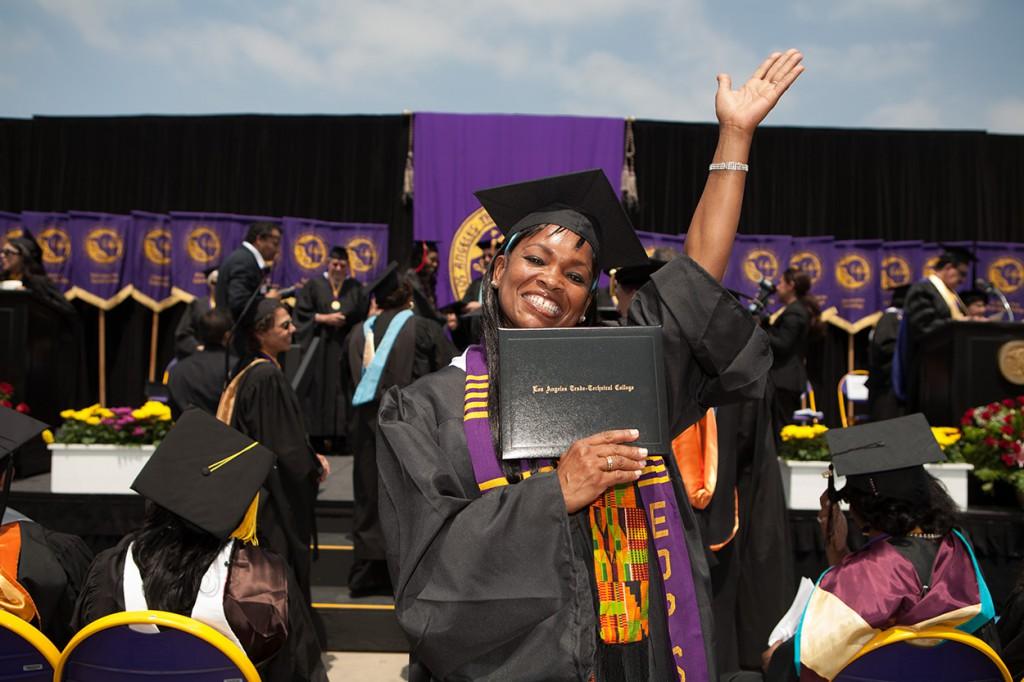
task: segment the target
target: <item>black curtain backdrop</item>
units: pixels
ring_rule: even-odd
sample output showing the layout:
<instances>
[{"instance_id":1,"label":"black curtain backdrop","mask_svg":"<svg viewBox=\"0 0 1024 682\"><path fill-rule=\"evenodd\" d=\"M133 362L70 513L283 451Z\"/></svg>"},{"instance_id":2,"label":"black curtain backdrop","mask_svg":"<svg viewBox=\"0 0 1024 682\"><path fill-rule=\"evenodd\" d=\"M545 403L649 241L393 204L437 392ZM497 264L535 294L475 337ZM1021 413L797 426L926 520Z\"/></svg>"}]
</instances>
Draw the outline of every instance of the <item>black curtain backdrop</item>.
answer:
<instances>
[{"instance_id":1,"label":"black curtain backdrop","mask_svg":"<svg viewBox=\"0 0 1024 682\"><path fill-rule=\"evenodd\" d=\"M212 211L389 224L389 254L403 262L411 252L412 212L400 199L410 123L407 116L229 116L0 119L0 210L195 211ZM740 228L742 232L859 238L1017 241L1024 221L1024 136L989 135L984 132L763 128L755 138ZM632 216L639 229L668 233L684 231L702 190L717 138L717 125L635 120L636 166L640 202ZM148 365L151 312L131 300L107 313L108 403L137 405L142 399ZM810 367L827 414L833 413L835 383L846 368L846 334L830 329ZM173 356L173 327L185 308L181 304L161 314L158 370ZM93 393L97 385L96 337L98 312L78 302L86 328ZM864 340L856 339L859 362Z\"/></svg>"}]
</instances>

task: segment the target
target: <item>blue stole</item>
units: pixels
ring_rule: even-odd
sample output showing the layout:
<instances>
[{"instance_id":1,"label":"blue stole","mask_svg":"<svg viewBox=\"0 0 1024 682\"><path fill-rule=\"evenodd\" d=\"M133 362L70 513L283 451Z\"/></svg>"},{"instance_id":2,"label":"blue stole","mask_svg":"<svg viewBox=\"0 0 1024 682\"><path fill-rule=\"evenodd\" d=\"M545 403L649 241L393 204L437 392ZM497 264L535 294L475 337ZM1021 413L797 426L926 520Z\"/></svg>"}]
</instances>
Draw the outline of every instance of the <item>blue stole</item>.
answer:
<instances>
[{"instance_id":1,"label":"blue stole","mask_svg":"<svg viewBox=\"0 0 1024 682\"><path fill-rule=\"evenodd\" d=\"M407 309L397 314L392 320L369 365L363 369L362 375L353 397L353 406L359 406L369 403L374 400L382 372L395 340L407 321L413 316L413 311ZM374 316L366 320L363 325L364 343L366 338L372 330L378 317Z\"/></svg>"}]
</instances>

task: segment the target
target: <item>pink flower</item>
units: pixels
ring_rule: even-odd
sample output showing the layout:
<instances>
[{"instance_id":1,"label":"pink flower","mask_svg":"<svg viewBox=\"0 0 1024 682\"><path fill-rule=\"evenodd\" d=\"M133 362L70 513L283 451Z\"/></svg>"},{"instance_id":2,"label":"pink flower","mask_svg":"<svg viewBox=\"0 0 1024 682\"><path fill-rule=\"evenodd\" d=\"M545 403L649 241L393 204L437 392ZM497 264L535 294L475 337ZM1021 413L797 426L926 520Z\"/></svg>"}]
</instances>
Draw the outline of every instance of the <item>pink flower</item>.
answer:
<instances>
[{"instance_id":1,"label":"pink flower","mask_svg":"<svg viewBox=\"0 0 1024 682\"><path fill-rule=\"evenodd\" d=\"M16 411L23 414L29 414L30 410L29 406L24 402L20 402L15 408Z\"/></svg>"},{"instance_id":2,"label":"pink flower","mask_svg":"<svg viewBox=\"0 0 1024 682\"><path fill-rule=\"evenodd\" d=\"M145 429L142 427L135 427L133 430L132 435L138 437L142 437L145 433Z\"/></svg>"}]
</instances>

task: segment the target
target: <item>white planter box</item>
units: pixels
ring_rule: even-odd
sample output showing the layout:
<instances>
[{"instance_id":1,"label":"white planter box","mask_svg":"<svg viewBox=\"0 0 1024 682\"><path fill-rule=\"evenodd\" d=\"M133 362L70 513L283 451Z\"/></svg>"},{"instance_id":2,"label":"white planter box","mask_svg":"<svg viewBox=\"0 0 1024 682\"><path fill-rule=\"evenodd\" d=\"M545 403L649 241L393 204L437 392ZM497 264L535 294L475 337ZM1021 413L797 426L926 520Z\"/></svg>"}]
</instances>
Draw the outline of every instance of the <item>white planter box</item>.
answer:
<instances>
[{"instance_id":1,"label":"white planter box","mask_svg":"<svg viewBox=\"0 0 1024 682\"><path fill-rule=\"evenodd\" d=\"M52 454L51 481L51 493L137 494L129 487L156 448L152 445L50 444L49 448Z\"/></svg>"},{"instance_id":2,"label":"white planter box","mask_svg":"<svg viewBox=\"0 0 1024 682\"><path fill-rule=\"evenodd\" d=\"M816 510L820 508L819 498L827 486L827 480L823 475L827 470L829 462L820 461L792 461L779 459L780 466L788 509L811 509ZM967 478L974 465L963 463L925 464L926 470L941 481L954 501L960 509L967 509ZM846 480L841 477L836 480L836 488L843 488Z\"/></svg>"}]
</instances>

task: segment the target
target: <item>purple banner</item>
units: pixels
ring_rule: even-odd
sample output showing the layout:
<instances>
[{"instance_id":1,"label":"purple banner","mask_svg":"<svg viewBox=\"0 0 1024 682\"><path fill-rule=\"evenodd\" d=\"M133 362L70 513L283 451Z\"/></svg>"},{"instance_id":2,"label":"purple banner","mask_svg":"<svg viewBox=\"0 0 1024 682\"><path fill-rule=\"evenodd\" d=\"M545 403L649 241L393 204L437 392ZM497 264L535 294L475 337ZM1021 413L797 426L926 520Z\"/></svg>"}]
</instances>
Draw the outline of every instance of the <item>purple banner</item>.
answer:
<instances>
[{"instance_id":1,"label":"purple banner","mask_svg":"<svg viewBox=\"0 0 1024 682\"><path fill-rule=\"evenodd\" d=\"M978 261L976 265L976 276L990 282L1006 297L1017 320L1024 318L1024 244L1012 243L978 242L975 251ZM989 313L1003 312L1003 308L999 299L994 299L989 302ZM973 280L964 283L963 288L973 288Z\"/></svg>"},{"instance_id":2,"label":"purple banner","mask_svg":"<svg viewBox=\"0 0 1024 682\"><path fill-rule=\"evenodd\" d=\"M478 241L495 233L493 222L473 196L474 190L552 175L601 167L617 189L623 163L624 120L548 116L423 114L417 113L414 119L415 200L413 204L415 238L438 241L440 261L437 302L442 305L462 296L472 279L480 274L472 268L479 256Z\"/></svg>"},{"instance_id":3,"label":"purple banner","mask_svg":"<svg viewBox=\"0 0 1024 682\"><path fill-rule=\"evenodd\" d=\"M888 307L892 299L892 289L902 286L911 285L921 278L921 273L924 262L924 256L922 250L923 243L919 240L886 242L882 245L879 268L880 274L879 280L880 294L880 308Z\"/></svg>"},{"instance_id":4,"label":"purple banner","mask_svg":"<svg viewBox=\"0 0 1024 682\"><path fill-rule=\"evenodd\" d=\"M832 286L833 279L830 274L832 262L833 248L833 237L795 237L792 241L788 267L798 268L807 273L812 281L811 293L816 299L823 311L833 304L835 296Z\"/></svg>"},{"instance_id":5,"label":"purple banner","mask_svg":"<svg viewBox=\"0 0 1024 682\"><path fill-rule=\"evenodd\" d=\"M655 257L655 250L668 249L679 255L685 254L684 248L685 234L675 235L642 231L638 229L636 233L644 247L649 257Z\"/></svg>"},{"instance_id":6,"label":"purple banner","mask_svg":"<svg viewBox=\"0 0 1024 682\"><path fill-rule=\"evenodd\" d=\"M174 238L172 249L173 254L171 278L172 292L183 300L191 301L194 297L208 295L205 271L218 266L224 258L242 242L248 226L247 218L231 214L171 212L171 231Z\"/></svg>"},{"instance_id":7,"label":"purple banner","mask_svg":"<svg viewBox=\"0 0 1024 682\"><path fill-rule=\"evenodd\" d=\"M33 234L42 251L43 263L48 275L60 291L66 293L71 286L72 240L68 228L68 217L65 213L34 212L26 211L21 214L22 226Z\"/></svg>"},{"instance_id":8,"label":"purple banner","mask_svg":"<svg viewBox=\"0 0 1024 682\"><path fill-rule=\"evenodd\" d=\"M832 304L838 308L838 318L853 326L879 310L880 293L878 273L882 240L845 240L833 242L832 288L836 297Z\"/></svg>"},{"instance_id":9,"label":"purple banner","mask_svg":"<svg viewBox=\"0 0 1024 682\"><path fill-rule=\"evenodd\" d=\"M350 274L363 283L371 282L387 262L388 227L382 224L340 223L286 217L281 221L283 234L282 253L274 267L271 276L273 283L279 286L299 285L325 271L329 250L335 246L345 246L350 252Z\"/></svg>"},{"instance_id":10,"label":"purple banner","mask_svg":"<svg viewBox=\"0 0 1024 682\"><path fill-rule=\"evenodd\" d=\"M725 287L749 296L756 296L758 292L758 285L762 278L777 282L782 273L786 269L792 248L792 237L783 235L737 235L729 263L722 281Z\"/></svg>"},{"instance_id":11,"label":"purple banner","mask_svg":"<svg viewBox=\"0 0 1024 682\"><path fill-rule=\"evenodd\" d=\"M129 216L103 213L73 211L68 214L68 229L72 245L71 288L67 293L68 298L79 298L106 311L117 305L130 295L132 287L124 277L126 253L132 221Z\"/></svg>"},{"instance_id":12,"label":"purple banner","mask_svg":"<svg viewBox=\"0 0 1024 682\"><path fill-rule=\"evenodd\" d=\"M0 211L0 239L11 238L15 238L23 236L23 231L20 214Z\"/></svg>"},{"instance_id":13,"label":"purple banner","mask_svg":"<svg viewBox=\"0 0 1024 682\"><path fill-rule=\"evenodd\" d=\"M172 237L170 216L140 211L132 211L132 227L129 238L128 257L125 268L125 281L133 285L132 297L141 304L156 312L160 312L178 302L178 298L171 294L171 266L174 254L174 241Z\"/></svg>"}]
</instances>

